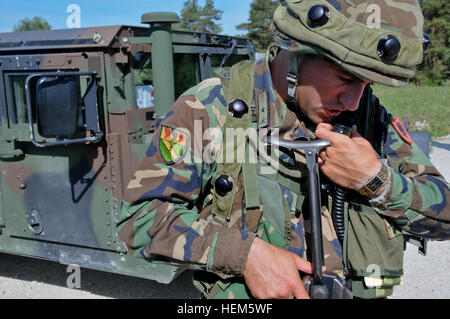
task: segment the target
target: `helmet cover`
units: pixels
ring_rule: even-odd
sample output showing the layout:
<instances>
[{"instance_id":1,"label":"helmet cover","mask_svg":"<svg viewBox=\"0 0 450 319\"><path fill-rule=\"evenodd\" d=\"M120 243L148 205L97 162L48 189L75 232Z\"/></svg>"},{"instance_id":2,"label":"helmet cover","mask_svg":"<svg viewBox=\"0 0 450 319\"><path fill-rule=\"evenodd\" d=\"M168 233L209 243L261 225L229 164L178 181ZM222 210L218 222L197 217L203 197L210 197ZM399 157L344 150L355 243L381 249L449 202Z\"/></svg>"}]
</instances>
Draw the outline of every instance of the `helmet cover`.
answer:
<instances>
[{"instance_id":1,"label":"helmet cover","mask_svg":"<svg viewBox=\"0 0 450 319\"><path fill-rule=\"evenodd\" d=\"M325 57L335 62L349 72L360 78L390 86L397 87L405 86L415 73L415 66L421 63L423 58L423 16L420 6L416 0L287 0L275 10L271 29L272 36L278 46L291 52L314 54Z\"/></svg>"}]
</instances>

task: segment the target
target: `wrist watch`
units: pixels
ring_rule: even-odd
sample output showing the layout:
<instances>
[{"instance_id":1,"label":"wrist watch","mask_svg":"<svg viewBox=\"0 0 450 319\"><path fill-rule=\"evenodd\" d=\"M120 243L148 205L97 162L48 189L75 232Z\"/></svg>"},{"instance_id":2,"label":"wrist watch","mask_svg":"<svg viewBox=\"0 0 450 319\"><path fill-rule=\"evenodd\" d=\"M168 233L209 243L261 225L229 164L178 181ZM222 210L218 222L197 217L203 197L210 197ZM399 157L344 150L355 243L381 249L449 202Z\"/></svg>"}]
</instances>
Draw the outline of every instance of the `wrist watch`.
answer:
<instances>
[{"instance_id":1,"label":"wrist watch","mask_svg":"<svg viewBox=\"0 0 450 319\"><path fill-rule=\"evenodd\" d=\"M389 176L389 170L387 166L388 165L382 164L382 166L380 170L375 177L368 181L365 185L360 188L356 190L359 194L366 196L369 196L374 194L382 187L387 183Z\"/></svg>"}]
</instances>

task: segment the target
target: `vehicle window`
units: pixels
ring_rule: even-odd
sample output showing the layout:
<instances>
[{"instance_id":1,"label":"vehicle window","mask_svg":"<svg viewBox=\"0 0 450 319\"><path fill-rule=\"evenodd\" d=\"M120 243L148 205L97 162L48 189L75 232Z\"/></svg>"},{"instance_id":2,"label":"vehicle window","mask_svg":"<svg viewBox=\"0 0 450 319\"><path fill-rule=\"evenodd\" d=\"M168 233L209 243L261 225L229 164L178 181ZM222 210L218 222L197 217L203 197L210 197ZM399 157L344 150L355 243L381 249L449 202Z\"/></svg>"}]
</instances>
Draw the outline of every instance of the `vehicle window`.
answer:
<instances>
[{"instance_id":1,"label":"vehicle window","mask_svg":"<svg viewBox=\"0 0 450 319\"><path fill-rule=\"evenodd\" d=\"M154 107L154 98L153 79L151 55L136 57L136 54L134 57L134 76L137 107L140 108ZM194 54L174 53L174 72L175 98L177 98L188 89L200 82L201 78L198 58L198 54Z\"/></svg>"},{"instance_id":2,"label":"vehicle window","mask_svg":"<svg viewBox=\"0 0 450 319\"><path fill-rule=\"evenodd\" d=\"M152 72L151 68L146 68L139 70L135 70L135 80L136 102L138 108L145 108L154 107L154 97L152 76Z\"/></svg>"},{"instance_id":3,"label":"vehicle window","mask_svg":"<svg viewBox=\"0 0 450 319\"><path fill-rule=\"evenodd\" d=\"M201 81L200 69L199 64L199 54L183 54L179 53L174 55L174 70L175 92L175 98L177 98L183 93L187 90Z\"/></svg>"},{"instance_id":4,"label":"vehicle window","mask_svg":"<svg viewBox=\"0 0 450 319\"><path fill-rule=\"evenodd\" d=\"M134 77L136 96L136 104L138 108L145 108L154 107L153 79L151 55L147 53L138 52L134 57Z\"/></svg>"},{"instance_id":5,"label":"vehicle window","mask_svg":"<svg viewBox=\"0 0 450 319\"><path fill-rule=\"evenodd\" d=\"M25 82L28 74L23 75L9 75L8 78L10 86L10 100L9 102L12 107L9 110L9 117L11 123L16 124L28 123L28 112L27 110L26 99ZM35 95L35 90L34 85L31 85L31 96L34 97ZM33 110L32 118L34 123L36 121L34 111ZM34 103L32 103L32 109L34 109Z\"/></svg>"},{"instance_id":6,"label":"vehicle window","mask_svg":"<svg viewBox=\"0 0 450 319\"><path fill-rule=\"evenodd\" d=\"M246 55L230 55L226 60L222 67L222 69L229 71L233 65L243 60L248 60L248 56ZM213 74L213 76L216 76L221 73L216 72L220 67L225 57L225 55L220 55L214 54L216 55L211 55L211 66Z\"/></svg>"}]
</instances>

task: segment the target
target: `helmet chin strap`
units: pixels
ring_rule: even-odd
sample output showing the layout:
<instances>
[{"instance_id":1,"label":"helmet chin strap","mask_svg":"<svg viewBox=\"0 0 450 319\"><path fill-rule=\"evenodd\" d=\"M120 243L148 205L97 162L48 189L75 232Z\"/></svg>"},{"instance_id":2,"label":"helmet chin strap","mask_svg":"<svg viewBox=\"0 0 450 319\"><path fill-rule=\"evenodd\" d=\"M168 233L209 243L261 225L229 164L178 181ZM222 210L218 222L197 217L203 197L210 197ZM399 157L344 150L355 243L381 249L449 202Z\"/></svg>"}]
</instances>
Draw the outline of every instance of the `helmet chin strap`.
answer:
<instances>
[{"instance_id":1,"label":"helmet chin strap","mask_svg":"<svg viewBox=\"0 0 450 319\"><path fill-rule=\"evenodd\" d=\"M306 55L297 53L289 52L289 70L286 78L288 83L287 96L287 102L293 106L292 111L298 115L296 116L301 116L303 121L310 130L314 131L316 126L306 115L302 113L302 110L300 106L300 102L298 96L297 86L298 86L300 78L300 67L304 60Z\"/></svg>"},{"instance_id":2,"label":"helmet chin strap","mask_svg":"<svg viewBox=\"0 0 450 319\"><path fill-rule=\"evenodd\" d=\"M287 101L297 107L299 106L298 98L297 89L299 78L299 74L298 67L302 60L303 56L297 53L289 52L289 70L287 76L288 87L287 92Z\"/></svg>"}]
</instances>

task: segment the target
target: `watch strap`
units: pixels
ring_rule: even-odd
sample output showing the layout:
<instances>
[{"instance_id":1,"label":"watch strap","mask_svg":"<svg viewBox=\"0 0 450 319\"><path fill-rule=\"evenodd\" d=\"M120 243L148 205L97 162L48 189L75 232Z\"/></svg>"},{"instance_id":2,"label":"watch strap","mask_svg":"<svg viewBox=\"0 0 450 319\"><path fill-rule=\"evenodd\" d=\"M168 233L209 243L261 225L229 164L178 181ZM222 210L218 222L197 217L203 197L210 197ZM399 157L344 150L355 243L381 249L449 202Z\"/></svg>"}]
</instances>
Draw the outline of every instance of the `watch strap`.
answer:
<instances>
[{"instance_id":1,"label":"watch strap","mask_svg":"<svg viewBox=\"0 0 450 319\"><path fill-rule=\"evenodd\" d=\"M363 186L360 188L356 190L359 194L366 196L369 196L374 194L384 186L388 181L389 175L389 171L388 167L384 164L382 162L382 166L379 172Z\"/></svg>"}]
</instances>

